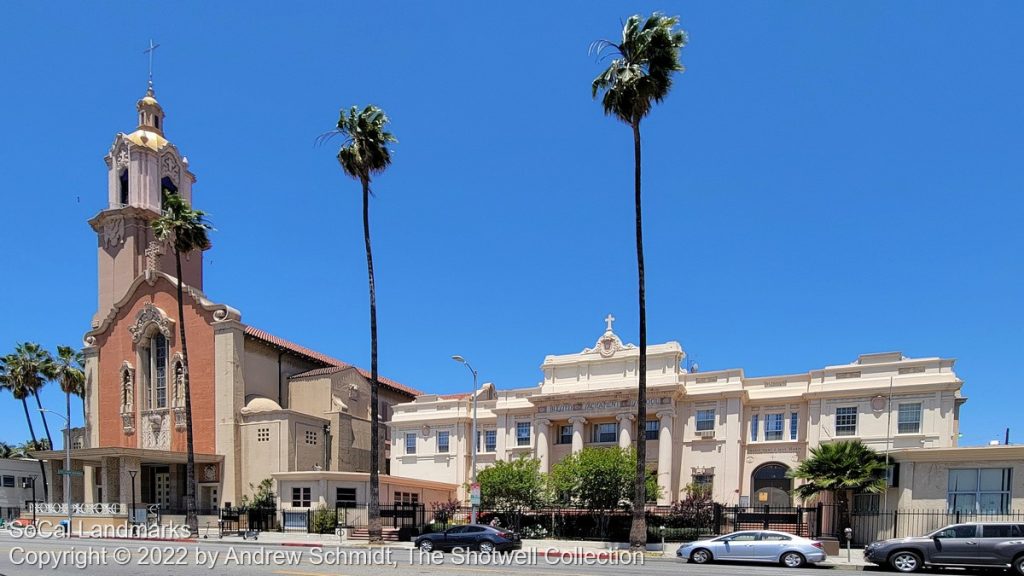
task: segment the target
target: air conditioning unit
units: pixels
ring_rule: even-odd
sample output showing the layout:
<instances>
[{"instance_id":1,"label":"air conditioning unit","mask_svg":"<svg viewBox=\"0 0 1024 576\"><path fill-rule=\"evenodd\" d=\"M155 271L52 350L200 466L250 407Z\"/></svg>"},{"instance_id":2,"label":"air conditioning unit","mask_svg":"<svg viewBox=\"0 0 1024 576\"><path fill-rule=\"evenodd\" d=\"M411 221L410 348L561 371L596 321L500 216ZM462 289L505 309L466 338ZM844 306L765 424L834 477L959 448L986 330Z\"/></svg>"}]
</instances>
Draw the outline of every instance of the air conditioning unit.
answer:
<instances>
[{"instance_id":1,"label":"air conditioning unit","mask_svg":"<svg viewBox=\"0 0 1024 576\"><path fill-rule=\"evenodd\" d=\"M715 436L715 430L704 430L702 431L696 431L697 437L701 439L713 439Z\"/></svg>"}]
</instances>

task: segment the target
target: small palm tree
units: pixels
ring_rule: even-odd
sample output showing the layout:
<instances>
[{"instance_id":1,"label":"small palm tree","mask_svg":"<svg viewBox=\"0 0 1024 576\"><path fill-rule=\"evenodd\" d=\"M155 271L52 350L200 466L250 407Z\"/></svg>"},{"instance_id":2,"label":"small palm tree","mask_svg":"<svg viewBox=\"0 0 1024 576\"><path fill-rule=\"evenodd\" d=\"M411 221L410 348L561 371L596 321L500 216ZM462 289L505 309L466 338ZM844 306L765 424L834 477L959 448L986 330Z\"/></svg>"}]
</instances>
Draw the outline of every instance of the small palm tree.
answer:
<instances>
[{"instance_id":1,"label":"small palm tree","mask_svg":"<svg viewBox=\"0 0 1024 576\"><path fill-rule=\"evenodd\" d=\"M70 423L71 396L75 395L83 400L83 418L84 414L85 375L83 369L84 355L70 346L58 346L57 355L50 367L50 377L58 383L66 396L66 415ZM70 438L65 438L65 441L70 442Z\"/></svg>"},{"instance_id":2,"label":"small palm tree","mask_svg":"<svg viewBox=\"0 0 1024 576\"><path fill-rule=\"evenodd\" d=\"M832 494L837 510L838 525L837 530L841 540L845 539L844 529L850 525L849 507L851 493L880 493L886 489L886 465L884 457L858 440L827 443L811 449L810 457L801 462L799 466L786 474L790 477L804 482L792 491L803 500L810 499L822 493Z\"/></svg>"},{"instance_id":3,"label":"small palm tree","mask_svg":"<svg viewBox=\"0 0 1024 576\"><path fill-rule=\"evenodd\" d=\"M32 394L31 389L32 376L26 377L26 373L31 374L31 366L24 368L22 362L23 357L18 354L8 354L0 359L0 386L9 391L15 399L21 401L32 441L36 443L37 439L27 401L28 396ZM43 481L44 500L49 501L48 484L46 478L46 466L41 459L39 465Z\"/></svg>"},{"instance_id":4,"label":"small palm tree","mask_svg":"<svg viewBox=\"0 0 1024 576\"><path fill-rule=\"evenodd\" d=\"M369 105L360 111L355 105L349 111L342 110L335 129L321 137L321 142L339 134L345 139L336 157L344 173L360 182L362 190L362 217L369 286L370 311L371 367L371 397L370 401L371 417L370 491L368 507L369 539L371 543L382 543L382 530L379 505L379 433L377 331L375 291L375 284L369 222L369 199L371 192L370 184L372 177L383 172L391 163L391 153L388 145L398 141L386 128L389 120L383 111L375 106Z\"/></svg>"},{"instance_id":5,"label":"small palm tree","mask_svg":"<svg viewBox=\"0 0 1024 576\"><path fill-rule=\"evenodd\" d=\"M0 459L9 459L15 457L15 447L10 444L6 442L0 441Z\"/></svg>"},{"instance_id":6,"label":"small palm tree","mask_svg":"<svg viewBox=\"0 0 1024 576\"><path fill-rule=\"evenodd\" d=\"M153 231L160 240L169 242L174 252L176 269L176 292L179 335L181 342L182 366L182 380L184 391L187 448L186 481L186 523L192 534L198 534L198 522L196 506L196 479L189 369L186 334L183 307L183 290L181 256L195 251L207 249L210 244L208 233L212 228L205 218L206 214L200 210L195 210L178 194L164 191L162 216L152 222Z\"/></svg>"},{"instance_id":7,"label":"small palm tree","mask_svg":"<svg viewBox=\"0 0 1024 576\"><path fill-rule=\"evenodd\" d=\"M643 246L641 188L641 122L649 113L655 103L660 103L671 90L673 73L684 71L680 58L680 52L687 42L686 32L675 29L679 19L655 13L642 22L639 15L630 16L624 25L620 42L601 40L592 44L591 51L600 55L609 54L614 56L608 67L592 83L592 95L595 99L601 92L604 114L613 116L631 127L634 146L634 187L636 247L638 278L639 324L639 370L636 443L637 463L630 542L631 548L637 549L645 546L647 537L645 510L646 439L644 434L646 418L646 364L647 350L644 255Z\"/></svg>"}]
</instances>

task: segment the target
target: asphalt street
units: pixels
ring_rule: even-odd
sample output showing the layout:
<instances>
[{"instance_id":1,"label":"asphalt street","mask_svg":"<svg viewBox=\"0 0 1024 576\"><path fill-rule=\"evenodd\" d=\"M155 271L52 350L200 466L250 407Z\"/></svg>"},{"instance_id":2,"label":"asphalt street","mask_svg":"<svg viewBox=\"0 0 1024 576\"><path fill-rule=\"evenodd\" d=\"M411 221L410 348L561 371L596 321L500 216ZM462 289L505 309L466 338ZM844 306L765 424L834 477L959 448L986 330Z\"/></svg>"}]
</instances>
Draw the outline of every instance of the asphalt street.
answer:
<instances>
[{"instance_id":1,"label":"asphalt street","mask_svg":"<svg viewBox=\"0 0 1024 576\"><path fill-rule=\"evenodd\" d=\"M207 574L249 576L353 576L391 574L398 576L479 574L483 575L524 574L536 576L622 576L627 574L676 575L709 575L794 576L794 570L769 565L741 564L695 566L671 558L649 557L618 561L544 557L525 554L491 559L468 555L442 554L422 557L418 551L394 548L389 551L360 547L334 548L309 548L272 545L235 545L207 542L187 543L144 541L32 539L0 535L0 576L11 576L47 574L80 576L84 574L145 576L158 575ZM835 570L810 567L797 570L807 576Z\"/></svg>"}]
</instances>

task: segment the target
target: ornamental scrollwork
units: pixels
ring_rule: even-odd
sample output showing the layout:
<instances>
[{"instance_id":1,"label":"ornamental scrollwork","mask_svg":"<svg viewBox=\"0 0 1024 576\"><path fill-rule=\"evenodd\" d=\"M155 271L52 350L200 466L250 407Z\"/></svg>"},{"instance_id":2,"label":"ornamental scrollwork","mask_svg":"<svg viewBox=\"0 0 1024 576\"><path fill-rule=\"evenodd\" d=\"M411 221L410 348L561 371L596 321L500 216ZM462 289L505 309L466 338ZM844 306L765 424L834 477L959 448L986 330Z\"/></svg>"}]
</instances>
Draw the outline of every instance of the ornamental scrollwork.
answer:
<instances>
[{"instance_id":1,"label":"ornamental scrollwork","mask_svg":"<svg viewBox=\"0 0 1024 576\"><path fill-rule=\"evenodd\" d=\"M147 303L136 317L135 323L127 329L132 335L133 342L138 343L146 333L147 327L151 324L155 324L160 333L169 339L172 337L172 321L161 310L151 303Z\"/></svg>"}]
</instances>

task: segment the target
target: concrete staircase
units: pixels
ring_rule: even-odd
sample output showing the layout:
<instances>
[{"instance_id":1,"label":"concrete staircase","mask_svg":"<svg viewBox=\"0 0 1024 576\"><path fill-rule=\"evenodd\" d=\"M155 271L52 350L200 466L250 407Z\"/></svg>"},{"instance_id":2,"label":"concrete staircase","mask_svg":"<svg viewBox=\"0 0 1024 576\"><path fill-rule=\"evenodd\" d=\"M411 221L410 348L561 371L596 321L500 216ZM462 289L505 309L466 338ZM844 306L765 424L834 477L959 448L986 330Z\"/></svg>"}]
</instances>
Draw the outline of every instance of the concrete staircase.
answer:
<instances>
[{"instance_id":1,"label":"concrete staircase","mask_svg":"<svg viewBox=\"0 0 1024 576\"><path fill-rule=\"evenodd\" d=\"M386 527L382 529L382 537L385 542L399 542L399 529ZM368 528L362 527L364 528L355 528L350 531L348 535L349 539L354 540L369 540Z\"/></svg>"}]
</instances>

